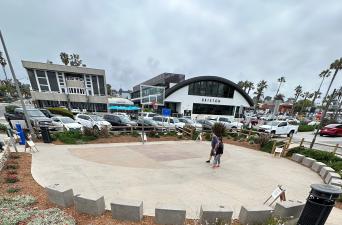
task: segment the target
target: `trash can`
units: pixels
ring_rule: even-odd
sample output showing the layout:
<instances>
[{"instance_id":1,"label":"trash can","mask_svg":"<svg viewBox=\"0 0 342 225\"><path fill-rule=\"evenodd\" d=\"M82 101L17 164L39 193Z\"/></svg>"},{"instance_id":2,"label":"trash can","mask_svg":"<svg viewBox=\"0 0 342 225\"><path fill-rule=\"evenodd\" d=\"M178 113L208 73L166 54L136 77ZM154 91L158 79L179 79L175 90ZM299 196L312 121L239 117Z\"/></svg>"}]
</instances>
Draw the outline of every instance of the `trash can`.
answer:
<instances>
[{"instance_id":1,"label":"trash can","mask_svg":"<svg viewBox=\"0 0 342 225\"><path fill-rule=\"evenodd\" d=\"M41 133L43 140L44 143L51 143L52 141L51 134L50 136L49 128L46 126L42 126L41 128L40 126Z\"/></svg>"},{"instance_id":2,"label":"trash can","mask_svg":"<svg viewBox=\"0 0 342 225\"><path fill-rule=\"evenodd\" d=\"M311 184L311 190L307 199L307 201L299 219L297 225L324 225L334 205L336 200L342 192L340 188L327 184Z\"/></svg>"}]
</instances>

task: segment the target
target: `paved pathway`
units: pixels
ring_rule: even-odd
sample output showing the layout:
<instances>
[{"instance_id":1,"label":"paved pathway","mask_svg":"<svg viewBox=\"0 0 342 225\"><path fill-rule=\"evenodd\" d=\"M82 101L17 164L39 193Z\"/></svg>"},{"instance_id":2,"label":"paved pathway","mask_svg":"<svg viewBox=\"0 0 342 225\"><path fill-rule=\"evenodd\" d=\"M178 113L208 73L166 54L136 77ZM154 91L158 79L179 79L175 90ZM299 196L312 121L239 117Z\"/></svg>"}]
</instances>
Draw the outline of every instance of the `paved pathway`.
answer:
<instances>
[{"instance_id":1,"label":"paved pathway","mask_svg":"<svg viewBox=\"0 0 342 225\"><path fill-rule=\"evenodd\" d=\"M320 177L309 169L283 158L274 158L268 154L231 145L226 145L222 161L222 167L218 169L213 169L203 162L207 159L209 143L194 143L166 142L162 143L148 143L144 145L139 143L121 144L73 145L74 146L38 144L40 152L33 154L32 173L37 182L44 186L57 183L73 187L75 193L91 193L96 192L105 196L107 209L111 200L117 197L144 200L145 215L154 215L154 207L157 202L168 202L181 203L186 205L189 219L198 216L200 203L214 203L231 205L234 211L234 217L238 216L241 205L255 204L262 203L268 196L277 184L283 184L287 191L287 198L304 201L309 191L309 185L313 183L322 183ZM342 221L342 211L334 208L328 225L337 224L333 220Z\"/></svg>"}]
</instances>

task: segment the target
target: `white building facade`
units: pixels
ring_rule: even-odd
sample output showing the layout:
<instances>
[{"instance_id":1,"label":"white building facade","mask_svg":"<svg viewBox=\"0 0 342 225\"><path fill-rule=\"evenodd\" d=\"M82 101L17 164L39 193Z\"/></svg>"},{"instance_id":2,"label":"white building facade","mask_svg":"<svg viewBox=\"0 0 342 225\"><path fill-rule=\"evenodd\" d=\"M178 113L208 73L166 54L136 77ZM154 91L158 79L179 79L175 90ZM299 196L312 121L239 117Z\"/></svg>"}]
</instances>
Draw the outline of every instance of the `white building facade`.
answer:
<instances>
[{"instance_id":1,"label":"white building facade","mask_svg":"<svg viewBox=\"0 0 342 225\"><path fill-rule=\"evenodd\" d=\"M253 101L248 94L241 89L238 85L227 79L221 77L211 76L199 76L184 81L177 84L166 90L165 95L165 106L171 109L173 113L179 113L187 116L198 117L206 115L215 115L236 116L239 112L240 107L249 108L253 106Z\"/></svg>"}]
</instances>

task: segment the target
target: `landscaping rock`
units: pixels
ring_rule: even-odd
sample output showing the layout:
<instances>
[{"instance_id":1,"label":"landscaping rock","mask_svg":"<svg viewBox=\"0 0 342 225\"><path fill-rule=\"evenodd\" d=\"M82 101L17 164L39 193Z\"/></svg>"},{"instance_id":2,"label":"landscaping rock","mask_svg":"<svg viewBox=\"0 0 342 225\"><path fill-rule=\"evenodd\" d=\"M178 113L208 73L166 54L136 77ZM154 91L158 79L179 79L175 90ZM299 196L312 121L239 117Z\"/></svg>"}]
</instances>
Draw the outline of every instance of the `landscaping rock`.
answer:
<instances>
[{"instance_id":1,"label":"landscaping rock","mask_svg":"<svg viewBox=\"0 0 342 225\"><path fill-rule=\"evenodd\" d=\"M323 167L327 165L321 162L316 162L318 161L314 162L311 168L312 170L318 173L320 173L320 172L322 168Z\"/></svg>"},{"instance_id":2,"label":"landscaping rock","mask_svg":"<svg viewBox=\"0 0 342 225\"><path fill-rule=\"evenodd\" d=\"M212 225L221 224L225 224L230 225L232 219L233 211L230 206L216 205L202 205L200 209L200 218L201 224Z\"/></svg>"},{"instance_id":3,"label":"landscaping rock","mask_svg":"<svg viewBox=\"0 0 342 225\"><path fill-rule=\"evenodd\" d=\"M320 175L323 180L325 180L326 176L328 172L335 172L334 169L333 169L330 167L325 166L323 167L322 168L320 172Z\"/></svg>"},{"instance_id":4,"label":"landscaping rock","mask_svg":"<svg viewBox=\"0 0 342 225\"><path fill-rule=\"evenodd\" d=\"M116 199L115 201L111 203L111 208L112 218L115 219L131 221L136 221L138 222L142 220L143 216L143 202L141 201L137 201L120 199Z\"/></svg>"},{"instance_id":5,"label":"landscaping rock","mask_svg":"<svg viewBox=\"0 0 342 225\"><path fill-rule=\"evenodd\" d=\"M314 162L316 162L316 160L312 158L308 157L304 157L302 161L302 165L303 165L307 167L311 168Z\"/></svg>"},{"instance_id":6,"label":"landscaping rock","mask_svg":"<svg viewBox=\"0 0 342 225\"><path fill-rule=\"evenodd\" d=\"M271 207L264 205L259 205L261 206L256 206L250 207L242 206L240 212L239 216L239 220L242 225L258 224L262 224L266 222L272 215L273 210Z\"/></svg>"},{"instance_id":7,"label":"landscaping rock","mask_svg":"<svg viewBox=\"0 0 342 225\"><path fill-rule=\"evenodd\" d=\"M183 225L185 221L186 215L186 211L184 206L167 204L162 203L158 203L155 209L155 221L157 224L172 225Z\"/></svg>"},{"instance_id":8,"label":"landscaping rock","mask_svg":"<svg viewBox=\"0 0 342 225\"><path fill-rule=\"evenodd\" d=\"M301 163L304 158L304 155L303 155L296 153L292 155L292 160L297 161L295 162Z\"/></svg>"},{"instance_id":9,"label":"landscaping rock","mask_svg":"<svg viewBox=\"0 0 342 225\"><path fill-rule=\"evenodd\" d=\"M341 178L341 177L338 173L334 172L328 172L324 181L324 182L328 184L332 178Z\"/></svg>"},{"instance_id":10,"label":"landscaping rock","mask_svg":"<svg viewBox=\"0 0 342 225\"><path fill-rule=\"evenodd\" d=\"M286 201L284 202L276 203L276 205L274 211L273 216L281 218L299 218L303 209L305 205L305 203L297 201L298 202L292 201Z\"/></svg>"},{"instance_id":11,"label":"landscaping rock","mask_svg":"<svg viewBox=\"0 0 342 225\"><path fill-rule=\"evenodd\" d=\"M50 186L45 187L45 189L47 193L49 201L61 207L66 208L72 206L74 203L74 199L73 190L70 188L65 187L59 184L55 184Z\"/></svg>"},{"instance_id":12,"label":"landscaping rock","mask_svg":"<svg viewBox=\"0 0 342 225\"><path fill-rule=\"evenodd\" d=\"M83 213L91 215L96 216L102 215L105 211L105 204L104 197L99 195L92 195L86 196L80 195L76 195L74 198L75 203L75 207L77 211Z\"/></svg>"},{"instance_id":13,"label":"landscaping rock","mask_svg":"<svg viewBox=\"0 0 342 225\"><path fill-rule=\"evenodd\" d=\"M334 186L342 188L342 179L336 178L332 178L329 183L330 184Z\"/></svg>"}]
</instances>

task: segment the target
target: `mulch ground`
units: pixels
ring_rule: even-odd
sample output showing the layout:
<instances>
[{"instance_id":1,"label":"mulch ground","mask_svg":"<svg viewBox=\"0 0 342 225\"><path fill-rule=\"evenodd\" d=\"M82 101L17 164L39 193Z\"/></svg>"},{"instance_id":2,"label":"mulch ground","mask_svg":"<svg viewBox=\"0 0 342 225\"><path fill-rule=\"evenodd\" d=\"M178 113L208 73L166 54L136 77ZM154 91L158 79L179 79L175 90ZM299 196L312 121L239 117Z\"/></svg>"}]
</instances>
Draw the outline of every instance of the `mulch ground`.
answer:
<instances>
[{"instance_id":1,"label":"mulch ground","mask_svg":"<svg viewBox=\"0 0 342 225\"><path fill-rule=\"evenodd\" d=\"M0 195L3 196L28 195L34 196L38 201L31 207L37 207L40 209L56 208L57 206L49 202L44 188L39 185L33 178L31 174L31 154L27 153L10 153L13 155L17 155L21 158L15 159L10 159L11 164L18 164L20 168L16 169L19 181L14 184L8 184L4 181L7 174L8 170L4 168L0 173ZM86 225L120 225L135 225L139 224L148 225L152 225L156 224L154 221L154 217L145 216L141 222L131 222L115 220L111 218L111 212L107 210L102 216L95 217L80 213L76 212L74 207L62 209L62 210L71 216L76 220L77 224ZM16 193L7 193L7 189L14 185L19 187L22 189ZM185 224L194 225L199 224L199 222L194 220L187 220ZM236 221L231 225L238 225L240 224ZM25 223L20 223L20 225L25 225Z\"/></svg>"}]
</instances>

